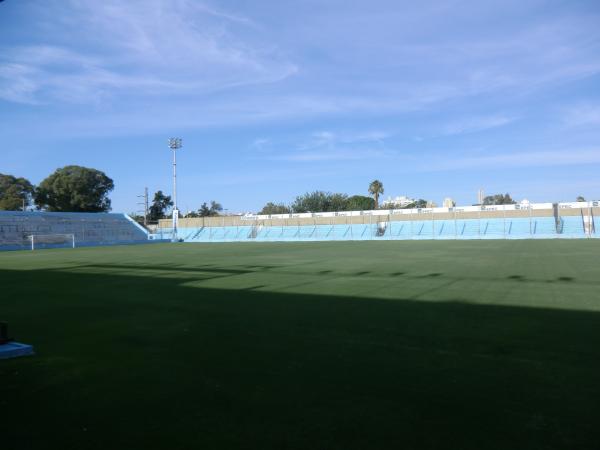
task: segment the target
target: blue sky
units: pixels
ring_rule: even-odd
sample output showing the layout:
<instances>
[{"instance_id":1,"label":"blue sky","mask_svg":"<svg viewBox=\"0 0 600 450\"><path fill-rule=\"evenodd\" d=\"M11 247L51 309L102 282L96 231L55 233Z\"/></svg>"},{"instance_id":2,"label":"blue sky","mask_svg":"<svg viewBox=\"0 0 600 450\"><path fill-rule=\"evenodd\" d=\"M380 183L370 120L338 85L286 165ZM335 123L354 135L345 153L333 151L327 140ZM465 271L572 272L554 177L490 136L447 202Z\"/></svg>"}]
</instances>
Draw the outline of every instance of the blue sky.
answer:
<instances>
[{"instance_id":1,"label":"blue sky","mask_svg":"<svg viewBox=\"0 0 600 450\"><path fill-rule=\"evenodd\" d=\"M114 180L113 211L132 212L143 189L171 191L171 155L166 142L171 135L184 138L179 160L179 209L197 209L203 201L218 200L231 212L255 211L268 201L289 202L299 193L319 189L366 195L368 183L376 177L385 184L385 196L410 195L440 202L448 195L462 204L474 204L479 187L488 193L509 192L516 198L537 201L573 201L577 195L600 199L600 3L596 1L471 1L231 0L209 1L181 0L7 0L0 3L0 172L29 178L34 184L62 165L77 164L103 169Z\"/></svg>"}]
</instances>

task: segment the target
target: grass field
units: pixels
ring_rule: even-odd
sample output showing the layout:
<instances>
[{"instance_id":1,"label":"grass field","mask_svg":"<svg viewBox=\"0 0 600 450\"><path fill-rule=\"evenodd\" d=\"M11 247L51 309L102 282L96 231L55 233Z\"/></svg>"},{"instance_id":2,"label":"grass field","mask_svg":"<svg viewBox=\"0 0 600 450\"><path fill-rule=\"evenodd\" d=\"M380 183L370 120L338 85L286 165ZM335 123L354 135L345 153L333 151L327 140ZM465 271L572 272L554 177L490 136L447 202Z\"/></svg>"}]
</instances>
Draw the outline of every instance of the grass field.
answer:
<instances>
[{"instance_id":1,"label":"grass field","mask_svg":"<svg viewBox=\"0 0 600 450\"><path fill-rule=\"evenodd\" d=\"M0 449L33 449L330 449L600 449L600 241L574 241L360 242L244 244L178 244L0 253L0 320L9 321L12 335L36 347L37 356L0 362Z\"/></svg>"}]
</instances>

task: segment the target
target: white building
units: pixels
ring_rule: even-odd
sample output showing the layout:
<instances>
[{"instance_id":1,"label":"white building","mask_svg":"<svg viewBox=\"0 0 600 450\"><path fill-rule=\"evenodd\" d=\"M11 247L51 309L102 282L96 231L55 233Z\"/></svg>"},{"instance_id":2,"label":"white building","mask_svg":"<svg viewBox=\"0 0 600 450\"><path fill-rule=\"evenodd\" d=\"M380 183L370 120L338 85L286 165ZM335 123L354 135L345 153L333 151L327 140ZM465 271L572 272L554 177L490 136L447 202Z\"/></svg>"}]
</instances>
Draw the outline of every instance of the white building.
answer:
<instances>
[{"instance_id":1,"label":"white building","mask_svg":"<svg viewBox=\"0 0 600 450\"><path fill-rule=\"evenodd\" d=\"M482 205L484 201L485 197L485 194L483 189L479 189L477 194L478 204Z\"/></svg>"},{"instance_id":2,"label":"white building","mask_svg":"<svg viewBox=\"0 0 600 450\"><path fill-rule=\"evenodd\" d=\"M454 207L456 203L455 202L452 198L448 197L445 197L443 201L443 207L448 208Z\"/></svg>"},{"instance_id":3,"label":"white building","mask_svg":"<svg viewBox=\"0 0 600 450\"><path fill-rule=\"evenodd\" d=\"M411 204L415 202L415 200L411 198L409 198L405 196L398 196L394 198L390 197L389 197L381 203L381 206L384 207L388 206L392 207L397 206L401 208Z\"/></svg>"}]
</instances>

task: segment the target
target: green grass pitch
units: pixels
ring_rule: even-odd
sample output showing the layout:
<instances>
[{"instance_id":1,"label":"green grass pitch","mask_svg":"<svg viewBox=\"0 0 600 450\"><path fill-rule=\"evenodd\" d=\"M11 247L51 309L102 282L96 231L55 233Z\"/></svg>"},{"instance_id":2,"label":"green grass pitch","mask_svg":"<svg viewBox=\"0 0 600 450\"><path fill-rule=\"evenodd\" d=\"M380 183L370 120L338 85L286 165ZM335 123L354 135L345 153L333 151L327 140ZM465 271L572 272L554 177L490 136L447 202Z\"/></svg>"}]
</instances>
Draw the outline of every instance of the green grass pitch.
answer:
<instances>
[{"instance_id":1,"label":"green grass pitch","mask_svg":"<svg viewBox=\"0 0 600 450\"><path fill-rule=\"evenodd\" d=\"M35 345L37 356L0 361L0 447L4 450L34 449L325 449L600 449L600 240L565 241L462 241L223 244L178 244L0 253L0 320L9 321L11 333L21 341Z\"/></svg>"}]
</instances>

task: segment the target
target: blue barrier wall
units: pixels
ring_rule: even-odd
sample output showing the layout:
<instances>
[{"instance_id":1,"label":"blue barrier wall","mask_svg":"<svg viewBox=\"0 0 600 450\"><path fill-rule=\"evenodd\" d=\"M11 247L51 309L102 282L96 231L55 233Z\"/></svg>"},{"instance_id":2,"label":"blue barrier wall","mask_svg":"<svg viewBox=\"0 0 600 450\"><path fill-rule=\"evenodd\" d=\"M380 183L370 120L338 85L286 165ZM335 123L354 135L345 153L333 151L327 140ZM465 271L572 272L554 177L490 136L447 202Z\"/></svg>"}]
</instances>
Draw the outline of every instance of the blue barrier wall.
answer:
<instances>
[{"instance_id":1,"label":"blue barrier wall","mask_svg":"<svg viewBox=\"0 0 600 450\"><path fill-rule=\"evenodd\" d=\"M384 222L382 227L376 223L368 224L311 225L293 226L264 226L258 225L186 228L178 228L177 238L187 242L240 242L300 241L369 240L470 239L543 239L566 238L596 238L599 234L586 232L581 218L576 216L561 217L558 224L553 217L512 218L502 219L476 219L397 221ZM170 240L173 236L171 229L162 228L154 237Z\"/></svg>"},{"instance_id":2,"label":"blue barrier wall","mask_svg":"<svg viewBox=\"0 0 600 450\"><path fill-rule=\"evenodd\" d=\"M392 221L368 224L309 225L262 226L250 221L248 225L238 226L183 228L178 229L177 238L186 242L262 242L285 241L380 240L461 239L542 239L565 238L599 238L594 229L586 231L581 216L565 216L560 218L558 224L553 217L533 217L529 218L432 220ZM0 212L0 250L10 250L29 249L31 245L29 235L75 234L76 246L93 246L163 242L173 239L172 229L159 228L157 233L149 235L144 229L124 214L100 213ZM39 243L36 248L50 248L64 245Z\"/></svg>"}]
</instances>

